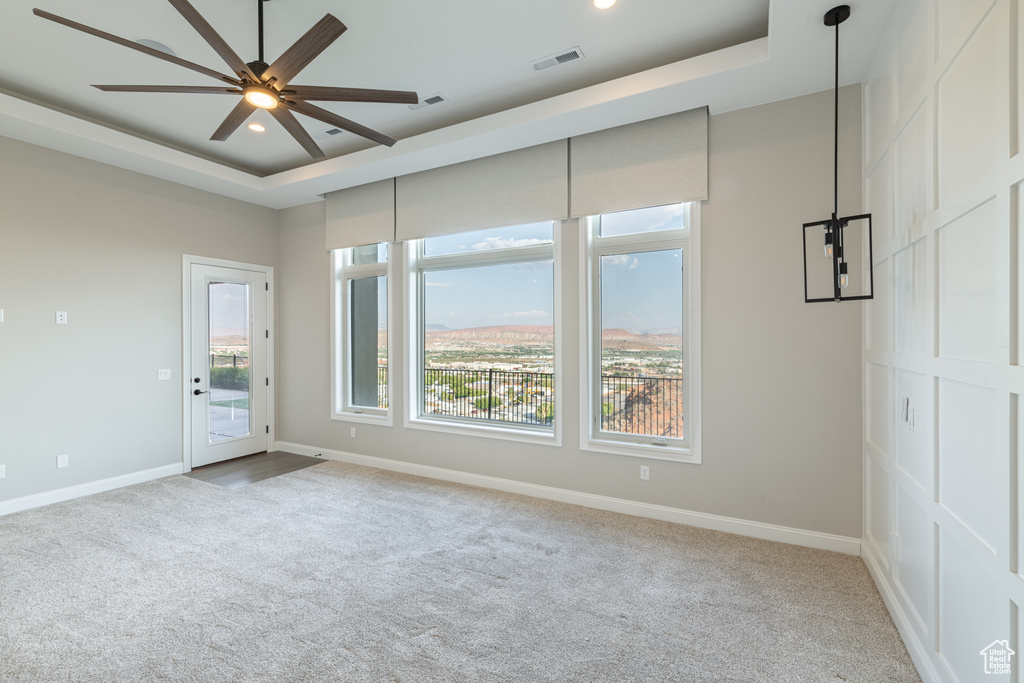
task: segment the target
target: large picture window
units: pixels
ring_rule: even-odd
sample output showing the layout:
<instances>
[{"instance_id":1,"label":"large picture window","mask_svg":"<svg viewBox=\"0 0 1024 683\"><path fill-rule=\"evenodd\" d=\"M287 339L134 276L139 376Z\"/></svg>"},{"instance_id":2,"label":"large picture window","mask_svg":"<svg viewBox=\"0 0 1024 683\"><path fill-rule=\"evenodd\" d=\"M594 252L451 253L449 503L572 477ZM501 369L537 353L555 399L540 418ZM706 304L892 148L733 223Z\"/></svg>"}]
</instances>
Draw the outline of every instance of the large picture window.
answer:
<instances>
[{"instance_id":1,"label":"large picture window","mask_svg":"<svg viewBox=\"0 0 1024 683\"><path fill-rule=\"evenodd\" d=\"M388 346L388 245L384 243L333 251L336 277L335 288L335 337L340 343L335 343L334 378L334 416L349 419L369 418L370 422L385 419L389 416Z\"/></svg>"},{"instance_id":2,"label":"large picture window","mask_svg":"<svg viewBox=\"0 0 1024 683\"><path fill-rule=\"evenodd\" d=\"M589 448L640 455L698 461L699 409L699 339L696 311L700 299L694 291L699 284L699 253L697 242L697 206L682 204L594 216L586 219L586 261L584 289L587 301L586 326L591 340L585 360L585 395L589 397L589 413L584 438Z\"/></svg>"},{"instance_id":3,"label":"large picture window","mask_svg":"<svg viewBox=\"0 0 1024 683\"><path fill-rule=\"evenodd\" d=\"M547 222L422 239L412 245L415 298L419 313L416 317L417 375L412 390L415 396L414 416L427 422L551 433L556 422L554 224Z\"/></svg>"}]
</instances>

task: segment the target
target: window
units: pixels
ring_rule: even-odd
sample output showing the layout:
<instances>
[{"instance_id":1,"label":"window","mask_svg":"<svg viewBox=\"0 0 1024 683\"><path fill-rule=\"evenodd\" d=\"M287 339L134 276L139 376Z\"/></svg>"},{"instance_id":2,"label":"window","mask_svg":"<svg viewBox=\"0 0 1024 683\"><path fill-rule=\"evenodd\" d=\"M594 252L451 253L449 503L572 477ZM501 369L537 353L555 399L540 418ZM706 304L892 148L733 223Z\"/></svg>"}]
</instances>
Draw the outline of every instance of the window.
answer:
<instances>
[{"instance_id":1,"label":"window","mask_svg":"<svg viewBox=\"0 0 1024 683\"><path fill-rule=\"evenodd\" d=\"M555 272L554 223L548 222L427 238L409 245L416 314L413 365L417 369L410 387L413 422L508 432L531 433L550 439L556 423Z\"/></svg>"},{"instance_id":2,"label":"window","mask_svg":"<svg viewBox=\"0 0 1024 683\"><path fill-rule=\"evenodd\" d=\"M376 422L389 420L388 343L388 245L384 243L333 251L335 284L332 308L335 312L334 328L333 417Z\"/></svg>"},{"instance_id":3,"label":"window","mask_svg":"<svg viewBox=\"0 0 1024 683\"><path fill-rule=\"evenodd\" d=\"M583 291L587 302L584 329L588 330L590 342L583 363L584 392L589 408L583 435L583 446L593 450L699 462L699 204L679 204L595 216L586 219L586 267L583 274Z\"/></svg>"}]
</instances>

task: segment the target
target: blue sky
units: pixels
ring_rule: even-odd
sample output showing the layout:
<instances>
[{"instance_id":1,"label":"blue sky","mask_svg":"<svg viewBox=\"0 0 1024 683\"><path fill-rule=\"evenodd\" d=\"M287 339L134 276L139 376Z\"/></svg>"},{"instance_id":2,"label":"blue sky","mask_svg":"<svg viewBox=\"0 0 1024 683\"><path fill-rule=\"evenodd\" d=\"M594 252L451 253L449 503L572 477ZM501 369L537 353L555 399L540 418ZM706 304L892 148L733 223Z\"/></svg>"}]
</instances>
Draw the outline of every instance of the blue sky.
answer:
<instances>
[{"instance_id":1,"label":"blue sky","mask_svg":"<svg viewBox=\"0 0 1024 683\"><path fill-rule=\"evenodd\" d=\"M553 325L553 263L547 262L430 272L425 275L426 324L458 329L499 325ZM648 330L680 329L682 325L682 299L681 250L605 257L602 264L602 287L603 291L602 322L605 328L624 328L641 333ZM459 234L428 239L425 244L425 255L463 253L505 247L541 244L552 240L553 230L551 222ZM654 231L684 226L682 206L676 205L602 216L602 236Z\"/></svg>"}]
</instances>

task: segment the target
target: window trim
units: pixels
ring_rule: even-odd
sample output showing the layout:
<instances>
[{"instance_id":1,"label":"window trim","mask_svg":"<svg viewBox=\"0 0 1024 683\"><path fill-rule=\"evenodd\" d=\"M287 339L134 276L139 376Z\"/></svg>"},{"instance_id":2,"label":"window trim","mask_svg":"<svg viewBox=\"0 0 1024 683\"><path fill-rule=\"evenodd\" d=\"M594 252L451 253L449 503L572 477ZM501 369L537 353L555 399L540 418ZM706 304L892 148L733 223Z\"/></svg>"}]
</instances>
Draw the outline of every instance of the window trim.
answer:
<instances>
[{"instance_id":1,"label":"window trim","mask_svg":"<svg viewBox=\"0 0 1024 683\"><path fill-rule=\"evenodd\" d=\"M394 366L391 341L395 322L393 287L394 250L397 245L389 243L387 262L355 265L351 263L353 248L331 250L331 321L331 420L392 426L394 405L393 394ZM389 335L387 372L388 392L388 409L352 406L349 401L350 392L347 359L351 357L351 331L349 327L349 308L348 283L355 278L374 277L387 277L387 322Z\"/></svg>"},{"instance_id":2,"label":"window trim","mask_svg":"<svg viewBox=\"0 0 1024 683\"><path fill-rule=\"evenodd\" d=\"M685 203L686 226L683 230L661 231L596 238L595 217L580 218L582 236L579 257L580 314L579 319L581 338L580 369L580 450L586 451L698 464L702 462L701 437L701 335L700 202ZM663 446L606 436L599 428L599 399L601 362L597 265L600 256L622 253L638 253L682 248L684 257L684 297L683 304L684 346L684 421L688 443L683 446Z\"/></svg>"},{"instance_id":3,"label":"window trim","mask_svg":"<svg viewBox=\"0 0 1024 683\"><path fill-rule=\"evenodd\" d=\"M560 447L562 443L562 420L556 418L551 429L508 424L497 421L469 420L424 414L422 379L425 375L424 338L425 330L424 273L433 271L516 264L551 259L553 267L552 316L554 334L553 349L556 386L562 370L562 243L560 232L567 221L552 220L552 243L510 248L429 256L423 255L423 240L411 240L401 243L401 271L407 279L402 304L406 328L404 338L406 372L404 379L404 427L459 435L492 438ZM555 390L555 416L564 415L564 391Z\"/></svg>"}]
</instances>

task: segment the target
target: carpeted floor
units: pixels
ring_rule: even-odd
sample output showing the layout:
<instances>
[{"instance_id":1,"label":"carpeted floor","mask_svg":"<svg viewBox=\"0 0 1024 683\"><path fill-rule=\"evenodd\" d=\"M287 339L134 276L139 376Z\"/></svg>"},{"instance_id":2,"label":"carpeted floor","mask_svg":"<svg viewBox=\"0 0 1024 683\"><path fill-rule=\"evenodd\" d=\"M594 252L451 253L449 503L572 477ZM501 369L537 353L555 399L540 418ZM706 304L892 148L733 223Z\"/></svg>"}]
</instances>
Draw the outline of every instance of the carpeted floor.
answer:
<instances>
[{"instance_id":1,"label":"carpeted floor","mask_svg":"<svg viewBox=\"0 0 1024 683\"><path fill-rule=\"evenodd\" d=\"M233 490L178 476L0 518L0 679L6 682L119 681L713 681L858 681L873 683L920 680L861 559L857 558L331 462Z\"/></svg>"}]
</instances>

